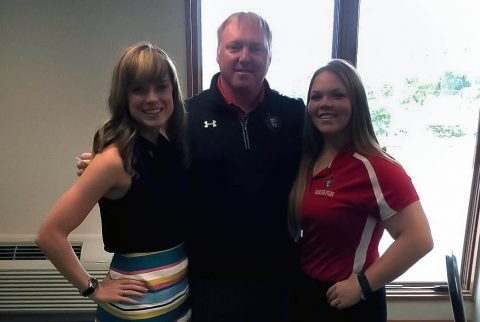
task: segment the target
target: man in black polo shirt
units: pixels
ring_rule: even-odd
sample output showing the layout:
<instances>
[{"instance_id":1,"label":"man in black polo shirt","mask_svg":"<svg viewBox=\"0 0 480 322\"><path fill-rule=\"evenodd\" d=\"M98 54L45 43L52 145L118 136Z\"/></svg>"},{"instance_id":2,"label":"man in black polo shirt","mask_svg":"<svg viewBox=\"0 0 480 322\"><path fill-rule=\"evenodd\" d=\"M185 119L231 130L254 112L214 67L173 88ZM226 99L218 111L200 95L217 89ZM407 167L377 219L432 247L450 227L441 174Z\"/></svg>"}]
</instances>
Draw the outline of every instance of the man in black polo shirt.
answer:
<instances>
[{"instance_id":1,"label":"man in black polo shirt","mask_svg":"<svg viewBox=\"0 0 480 322\"><path fill-rule=\"evenodd\" d=\"M265 78L271 59L271 32L266 21L256 14L239 12L228 17L218 30L217 60L221 72L213 76L210 88L186 101L188 116L188 135L191 152L190 182L191 190L188 247L191 292L193 305L192 315L194 322L237 321L289 321L289 301L292 272L297 266L293 244L287 230L287 204L289 192L298 166L301 144L301 130L304 113L304 102L286 97L271 89Z\"/></svg>"}]
</instances>

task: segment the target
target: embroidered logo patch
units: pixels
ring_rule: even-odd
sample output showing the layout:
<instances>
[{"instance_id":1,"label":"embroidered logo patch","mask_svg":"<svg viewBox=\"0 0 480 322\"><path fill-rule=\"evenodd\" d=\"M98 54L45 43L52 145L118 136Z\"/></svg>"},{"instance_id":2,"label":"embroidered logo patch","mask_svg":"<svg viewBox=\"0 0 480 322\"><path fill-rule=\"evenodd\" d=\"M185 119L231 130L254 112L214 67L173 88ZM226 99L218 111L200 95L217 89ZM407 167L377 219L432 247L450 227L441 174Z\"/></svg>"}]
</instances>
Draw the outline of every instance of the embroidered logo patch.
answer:
<instances>
[{"instance_id":1,"label":"embroidered logo patch","mask_svg":"<svg viewBox=\"0 0 480 322\"><path fill-rule=\"evenodd\" d=\"M217 127L217 123L216 120L212 120L212 122L209 122L205 120L203 123L204 123L204 128L208 128L210 126L214 128Z\"/></svg>"},{"instance_id":2,"label":"embroidered logo patch","mask_svg":"<svg viewBox=\"0 0 480 322\"><path fill-rule=\"evenodd\" d=\"M282 123L281 125L281 121L279 117L273 114L268 113L266 117L265 122L267 126L270 130L274 132L278 132L280 130Z\"/></svg>"}]
</instances>

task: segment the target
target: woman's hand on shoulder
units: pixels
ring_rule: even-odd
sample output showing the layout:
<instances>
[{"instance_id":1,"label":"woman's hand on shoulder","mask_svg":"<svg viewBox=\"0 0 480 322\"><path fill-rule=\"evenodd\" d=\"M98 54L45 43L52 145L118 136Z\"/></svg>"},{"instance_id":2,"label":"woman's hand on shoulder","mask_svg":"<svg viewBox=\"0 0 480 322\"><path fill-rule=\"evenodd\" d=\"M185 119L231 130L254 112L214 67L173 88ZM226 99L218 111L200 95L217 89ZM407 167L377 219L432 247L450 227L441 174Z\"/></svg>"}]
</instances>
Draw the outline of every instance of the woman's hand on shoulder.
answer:
<instances>
[{"instance_id":1,"label":"woman's hand on shoulder","mask_svg":"<svg viewBox=\"0 0 480 322\"><path fill-rule=\"evenodd\" d=\"M124 170L123 161L117 147L112 145L94 156L78 181L78 185L84 194L89 192L96 195L97 200L104 196L110 189L118 187L120 185L125 184L125 179L129 179L129 174ZM87 188L84 190L81 188Z\"/></svg>"}]
</instances>

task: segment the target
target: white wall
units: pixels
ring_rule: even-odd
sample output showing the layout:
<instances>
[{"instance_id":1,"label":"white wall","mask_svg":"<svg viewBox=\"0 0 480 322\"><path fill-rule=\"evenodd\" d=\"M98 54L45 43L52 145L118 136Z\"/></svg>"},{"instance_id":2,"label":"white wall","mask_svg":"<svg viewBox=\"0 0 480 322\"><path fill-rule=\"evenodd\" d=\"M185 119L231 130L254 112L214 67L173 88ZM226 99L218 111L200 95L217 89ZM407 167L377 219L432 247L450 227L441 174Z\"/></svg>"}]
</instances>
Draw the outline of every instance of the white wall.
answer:
<instances>
[{"instance_id":1,"label":"white wall","mask_svg":"<svg viewBox=\"0 0 480 322\"><path fill-rule=\"evenodd\" d=\"M186 84L186 47L184 1L174 0L42 0L0 0L0 180L0 237L5 235L28 236L34 234L53 203L76 179L74 155L90 150L94 131L107 117L106 103L113 65L124 48L139 40L149 40L163 48L176 61L182 84ZM74 233L81 234L100 234L98 213L96 209Z\"/></svg>"},{"instance_id":2,"label":"white wall","mask_svg":"<svg viewBox=\"0 0 480 322\"><path fill-rule=\"evenodd\" d=\"M112 68L122 49L139 40L149 40L166 50L176 61L182 84L186 84L186 51L184 1L178 0L0 0L0 241L12 239L31 239L53 203L76 179L74 155L90 150L94 130L107 118L106 101ZM440 320L452 319L450 304L447 299L431 301L389 301L389 318L409 320L419 319ZM95 209L86 221L74 233L78 235L100 235L99 212ZM480 304L467 303L467 313L473 322L474 308Z\"/></svg>"}]
</instances>

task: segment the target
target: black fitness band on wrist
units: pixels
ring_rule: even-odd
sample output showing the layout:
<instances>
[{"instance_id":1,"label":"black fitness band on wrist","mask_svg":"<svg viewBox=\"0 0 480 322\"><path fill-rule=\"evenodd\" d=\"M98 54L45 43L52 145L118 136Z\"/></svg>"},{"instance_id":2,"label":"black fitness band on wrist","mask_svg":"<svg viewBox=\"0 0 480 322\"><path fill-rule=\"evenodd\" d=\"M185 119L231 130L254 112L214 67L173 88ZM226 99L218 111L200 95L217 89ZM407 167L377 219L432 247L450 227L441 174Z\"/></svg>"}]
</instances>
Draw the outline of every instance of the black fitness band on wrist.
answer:
<instances>
[{"instance_id":1,"label":"black fitness band on wrist","mask_svg":"<svg viewBox=\"0 0 480 322\"><path fill-rule=\"evenodd\" d=\"M361 295L362 299L365 300L369 298L372 292L372 290L371 288L368 280L363 272L357 274L357 279L359 283L361 290L362 294Z\"/></svg>"}]
</instances>

